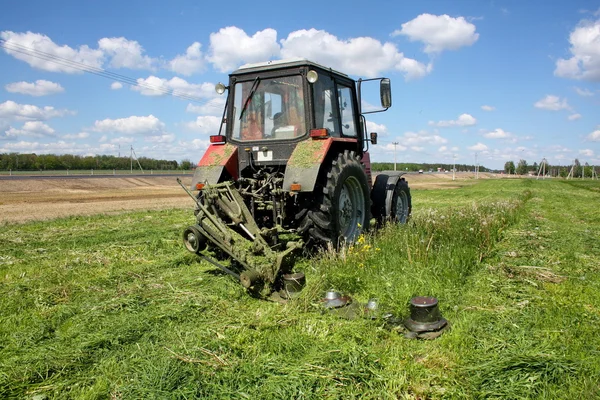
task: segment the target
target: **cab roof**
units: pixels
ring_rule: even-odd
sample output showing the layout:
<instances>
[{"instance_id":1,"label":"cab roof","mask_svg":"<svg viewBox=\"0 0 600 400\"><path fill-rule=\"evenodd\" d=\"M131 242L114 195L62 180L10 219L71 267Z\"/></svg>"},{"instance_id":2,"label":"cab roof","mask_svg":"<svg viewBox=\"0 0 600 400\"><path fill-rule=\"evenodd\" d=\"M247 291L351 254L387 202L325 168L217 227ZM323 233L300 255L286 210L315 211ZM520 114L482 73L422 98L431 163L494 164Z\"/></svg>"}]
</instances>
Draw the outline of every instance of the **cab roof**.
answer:
<instances>
[{"instance_id":1,"label":"cab roof","mask_svg":"<svg viewBox=\"0 0 600 400\"><path fill-rule=\"evenodd\" d=\"M324 70L329 71L342 76L348 77L348 75L336 70L302 58L297 58L293 59L277 60L258 63L247 64L243 65L229 75L235 75L244 74L252 72L264 71L284 68L305 66L318 68Z\"/></svg>"}]
</instances>

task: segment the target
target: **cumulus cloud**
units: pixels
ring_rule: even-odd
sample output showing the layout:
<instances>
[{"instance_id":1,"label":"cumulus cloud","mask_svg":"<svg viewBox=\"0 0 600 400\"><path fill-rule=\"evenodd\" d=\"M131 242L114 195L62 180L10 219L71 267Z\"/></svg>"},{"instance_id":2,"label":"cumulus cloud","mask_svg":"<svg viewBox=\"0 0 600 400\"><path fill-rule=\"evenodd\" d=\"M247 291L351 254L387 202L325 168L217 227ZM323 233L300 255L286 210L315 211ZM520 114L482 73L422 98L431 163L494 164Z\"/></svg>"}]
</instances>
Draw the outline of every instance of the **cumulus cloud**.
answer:
<instances>
[{"instance_id":1,"label":"cumulus cloud","mask_svg":"<svg viewBox=\"0 0 600 400\"><path fill-rule=\"evenodd\" d=\"M587 88L583 88L583 89L578 87L574 87L575 91L581 96L585 97L589 97L594 96L594 93L588 89Z\"/></svg>"},{"instance_id":2,"label":"cumulus cloud","mask_svg":"<svg viewBox=\"0 0 600 400\"><path fill-rule=\"evenodd\" d=\"M221 29L217 32L210 35L210 47L209 54L207 58L216 68L222 72L228 72L238 67L243 63L250 63L268 60L279 57L280 48L277 42L277 32L273 29L266 29L255 33L254 35L250 36L241 29L234 26L230 26Z\"/></svg>"},{"instance_id":3,"label":"cumulus cloud","mask_svg":"<svg viewBox=\"0 0 600 400\"><path fill-rule=\"evenodd\" d=\"M480 152L488 151L490 149L484 144L479 142L479 143L476 144L472 146L468 147L468 150Z\"/></svg>"},{"instance_id":4,"label":"cumulus cloud","mask_svg":"<svg viewBox=\"0 0 600 400\"><path fill-rule=\"evenodd\" d=\"M188 47L185 54L177 56L168 63L170 71L187 76L202 71L204 65L204 58L201 49L201 45L199 42L195 42Z\"/></svg>"},{"instance_id":5,"label":"cumulus cloud","mask_svg":"<svg viewBox=\"0 0 600 400\"><path fill-rule=\"evenodd\" d=\"M465 46L470 46L478 40L479 34L475 32L476 28L475 25L469 22L463 17L454 18L447 15L434 15L425 13L418 16L414 19L401 25L401 29L393 32L392 36L405 35L412 41L419 41L425 44L424 52L429 53L437 53L447 50L456 50Z\"/></svg>"},{"instance_id":6,"label":"cumulus cloud","mask_svg":"<svg viewBox=\"0 0 600 400\"><path fill-rule=\"evenodd\" d=\"M137 91L146 96L161 96L169 94L182 96L205 97L210 97L214 95L214 85L209 83L194 84L190 83L183 79L178 77L174 77L169 80L151 75L147 78L141 78L137 79L137 85L131 87L132 90Z\"/></svg>"},{"instance_id":7,"label":"cumulus cloud","mask_svg":"<svg viewBox=\"0 0 600 400\"><path fill-rule=\"evenodd\" d=\"M367 121L366 125L367 127L367 131L370 132L377 132L379 136L383 136L387 135L388 131L386 126L383 124L378 124L371 121Z\"/></svg>"},{"instance_id":8,"label":"cumulus cloud","mask_svg":"<svg viewBox=\"0 0 600 400\"><path fill-rule=\"evenodd\" d=\"M464 113L459 116L457 120L444 120L436 122L434 121L429 121L429 125L433 126L442 127L451 127L458 126L463 127L476 125L477 121L472 115Z\"/></svg>"},{"instance_id":9,"label":"cumulus cloud","mask_svg":"<svg viewBox=\"0 0 600 400\"><path fill-rule=\"evenodd\" d=\"M408 149L407 147L399 143L400 144L394 145L393 143L389 143L384 146L383 145L383 150L386 151L404 151Z\"/></svg>"},{"instance_id":10,"label":"cumulus cloud","mask_svg":"<svg viewBox=\"0 0 600 400\"><path fill-rule=\"evenodd\" d=\"M517 142L517 138L515 135L500 128L497 128L492 131L488 131L483 134L484 137L490 139L498 139L502 140L506 142L514 143Z\"/></svg>"},{"instance_id":11,"label":"cumulus cloud","mask_svg":"<svg viewBox=\"0 0 600 400\"><path fill-rule=\"evenodd\" d=\"M224 110L226 98L224 97L217 97L212 99L211 99L204 103L200 104L195 104L189 103L186 108L186 112L204 115L222 116Z\"/></svg>"},{"instance_id":12,"label":"cumulus cloud","mask_svg":"<svg viewBox=\"0 0 600 400\"><path fill-rule=\"evenodd\" d=\"M437 145L443 144L447 143L447 139L444 138L435 133L430 133L426 131L421 131L419 132L405 132L400 141L400 142L408 146L412 146L420 144Z\"/></svg>"},{"instance_id":13,"label":"cumulus cloud","mask_svg":"<svg viewBox=\"0 0 600 400\"><path fill-rule=\"evenodd\" d=\"M560 77L572 79L593 81L596 82L600 81L600 19L594 21L588 20L584 20L580 21L577 27L570 33L569 40L571 57L567 59L560 58L556 62L555 75Z\"/></svg>"},{"instance_id":14,"label":"cumulus cloud","mask_svg":"<svg viewBox=\"0 0 600 400\"><path fill-rule=\"evenodd\" d=\"M34 82L26 82L24 81L11 83L4 86L6 90L11 93L17 93L29 95L38 97L48 95L64 92L64 88L60 84L45 80L38 80Z\"/></svg>"},{"instance_id":15,"label":"cumulus cloud","mask_svg":"<svg viewBox=\"0 0 600 400\"><path fill-rule=\"evenodd\" d=\"M482 110L490 112L488 111L494 111L495 109L495 107L487 105L482 105L481 108Z\"/></svg>"},{"instance_id":16,"label":"cumulus cloud","mask_svg":"<svg viewBox=\"0 0 600 400\"><path fill-rule=\"evenodd\" d=\"M194 121L188 122L183 125L188 130L205 134L217 134L220 127L221 118L214 116L200 116Z\"/></svg>"},{"instance_id":17,"label":"cumulus cloud","mask_svg":"<svg viewBox=\"0 0 600 400\"><path fill-rule=\"evenodd\" d=\"M145 140L147 142L163 144L175 142L175 135L171 133L166 134L150 136L146 137Z\"/></svg>"},{"instance_id":18,"label":"cumulus cloud","mask_svg":"<svg viewBox=\"0 0 600 400\"><path fill-rule=\"evenodd\" d=\"M5 132L7 138L15 138L20 136L37 137L53 136L55 132L51 127L44 123L40 121L28 121L24 123L21 129L10 128Z\"/></svg>"},{"instance_id":19,"label":"cumulus cloud","mask_svg":"<svg viewBox=\"0 0 600 400\"><path fill-rule=\"evenodd\" d=\"M113 82L110 87L113 90L118 90L122 88L124 86L119 82Z\"/></svg>"},{"instance_id":20,"label":"cumulus cloud","mask_svg":"<svg viewBox=\"0 0 600 400\"><path fill-rule=\"evenodd\" d=\"M165 124L153 115L147 116L131 116L127 118L96 120L93 129L98 132L115 133L130 135L135 134L140 134L150 136L164 133L165 128Z\"/></svg>"},{"instance_id":21,"label":"cumulus cloud","mask_svg":"<svg viewBox=\"0 0 600 400\"><path fill-rule=\"evenodd\" d=\"M580 154L587 157L593 157L594 155L594 151L590 149L582 149L584 150L579 150L579 154Z\"/></svg>"},{"instance_id":22,"label":"cumulus cloud","mask_svg":"<svg viewBox=\"0 0 600 400\"><path fill-rule=\"evenodd\" d=\"M571 109L566 99L561 99L557 96L553 95L546 95L544 98L536 102L534 105L536 108L554 111L557 111L565 109Z\"/></svg>"},{"instance_id":23,"label":"cumulus cloud","mask_svg":"<svg viewBox=\"0 0 600 400\"><path fill-rule=\"evenodd\" d=\"M85 139L89 137L91 135L87 132L79 132L81 133L73 134L67 134L60 136L64 139Z\"/></svg>"},{"instance_id":24,"label":"cumulus cloud","mask_svg":"<svg viewBox=\"0 0 600 400\"><path fill-rule=\"evenodd\" d=\"M569 121L570 120L576 120L581 118L582 116L581 114L577 113L573 114L572 114L567 117Z\"/></svg>"},{"instance_id":25,"label":"cumulus cloud","mask_svg":"<svg viewBox=\"0 0 600 400\"><path fill-rule=\"evenodd\" d=\"M114 37L112 38L103 38L98 41L99 49L111 58L110 59L109 66L114 68L145 69L154 70L159 61L143 54L145 51L141 45L135 40L129 40L123 37Z\"/></svg>"},{"instance_id":26,"label":"cumulus cloud","mask_svg":"<svg viewBox=\"0 0 600 400\"><path fill-rule=\"evenodd\" d=\"M361 37L342 40L323 30L314 29L293 31L286 38L281 40L282 47L281 54L283 58L303 57L350 74L370 77L379 75L385 70L397 70L404 74L406 79L413 79L423 77L432 71L432 64L426 65L413 59L405 57L396 47L393 43L382 43L375 39L368 37Z\"/></svg>"},{"instance_id":27,"label":"cumulus cloud","mask_svg":"<svg viewBox=\"0 0 600 400\"><path fill-rule=\"evenodd\" d=\"M75 73L82 73L83 71L79 68L74 67L70 62L78 63L88 67L101 68L105 56L103 51L98 49L92 49L86 45L81 46L75 49L65 45L60 46L53 42L48 36L30 32L22 33L17 33L10 31L2 31L0 37L5 41L3 44L3 50L12 56L29 64L31 67L52 72ZM42 58L37 58L42 53L68 60L65 62L58 63L53 61L49 61L48 57Z\"/></svg>"},{"instance_id":28,"label":"cumulus cloud","mask_svg":"<svg viewBox=\"0 0 600 400\"><path fill-rule=\"evenodd\" d=\"M66 109L58 110L50 106L46 106L42 108L34 105L20 104L9 100L0 104L0 118L11 120L45 120L56 117L61 117L70 114L74 114L74 112Z\"/></svg>"},{"instance_id":29,"label":"cumulus cloud","mask_svg":"<svg viewBox=\"0 0 600 400\"><path fill-rule=\"evenodd\" d=\"M600 142L600 129L598 129L589 134L586 138L589 141Z\"/></svg>"}]
</instances>

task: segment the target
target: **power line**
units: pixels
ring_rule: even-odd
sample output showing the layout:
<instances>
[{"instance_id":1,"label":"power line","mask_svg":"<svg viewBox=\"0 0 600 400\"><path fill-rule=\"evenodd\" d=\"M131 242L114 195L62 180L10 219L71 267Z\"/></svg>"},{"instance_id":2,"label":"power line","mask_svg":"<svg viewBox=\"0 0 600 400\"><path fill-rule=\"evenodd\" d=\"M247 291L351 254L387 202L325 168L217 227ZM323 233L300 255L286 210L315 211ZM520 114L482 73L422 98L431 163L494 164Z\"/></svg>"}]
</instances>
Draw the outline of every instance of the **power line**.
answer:
<instances>
[{"instance_id":1,"label":"power line","mask_svg":"<svg viewBox=\"0 0 600 400\"><path fill-rule=\"evenodd\" d=\"M214 99L203 99L199 97L186 94L179 91L145 83L141 83L134 79L129 77L86 64L64 58L32 48L0 39L0 47L8 50L54 63L65 67L99 76L130 85L154 91L200 104L205 104Z\"/></svg>"}]
</instances>

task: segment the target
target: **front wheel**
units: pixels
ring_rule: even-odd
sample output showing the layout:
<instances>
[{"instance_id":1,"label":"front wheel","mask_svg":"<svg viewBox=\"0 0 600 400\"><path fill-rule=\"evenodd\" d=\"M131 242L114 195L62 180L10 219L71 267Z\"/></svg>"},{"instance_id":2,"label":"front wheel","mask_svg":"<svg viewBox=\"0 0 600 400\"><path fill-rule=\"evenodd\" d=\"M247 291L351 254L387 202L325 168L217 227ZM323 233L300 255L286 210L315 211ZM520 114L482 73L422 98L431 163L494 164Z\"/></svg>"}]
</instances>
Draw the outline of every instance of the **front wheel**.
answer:
<instances>
[{"instance_id":1,"label":"front wheel","mask_svg":"<svg viewBox=\"0 0 600 400\"><path fill-rule=\"evenodd\" d=\"M332 245L335 249L346 242L350 243L354 242L368 225L370 218L370 206L369 187L365 170L355 152L346 150L333 160L323 176L322 185L322 193L318 194L313 207L306 215L309 220L308 239L325 246Z\"/></svg>"}]
</instances>

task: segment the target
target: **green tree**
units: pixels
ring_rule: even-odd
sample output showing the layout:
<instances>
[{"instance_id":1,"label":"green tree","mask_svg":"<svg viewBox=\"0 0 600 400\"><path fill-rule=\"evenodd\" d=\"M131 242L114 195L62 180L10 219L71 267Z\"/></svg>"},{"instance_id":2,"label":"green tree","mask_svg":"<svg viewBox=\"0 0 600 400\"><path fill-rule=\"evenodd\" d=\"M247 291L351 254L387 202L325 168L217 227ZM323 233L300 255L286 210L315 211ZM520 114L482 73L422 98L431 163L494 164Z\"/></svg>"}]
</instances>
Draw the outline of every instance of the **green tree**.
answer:
<instances>
[{"instance_id":1,"label":"green tree","mask_svg":"<svg viewBox=\"0 0 600 400\"><path fill-rule=\"evenodd\" d=\"M504 172L508 174L515 174L515 165L513 161L508 161L507 163L506 161L504 168Z\"/></svg>"},{"instance_id":2,"label":"green tree","mask_svg":"<svg viewBox=\"0 0 600 400\"><path fill-rule=\"evenodd\" d=\"M520 159L522 160L519 160L516 170L516 173L520 175L524 175L527 174L528 170L528 165L526 160Z\"/></svg>"}]
</instances>

